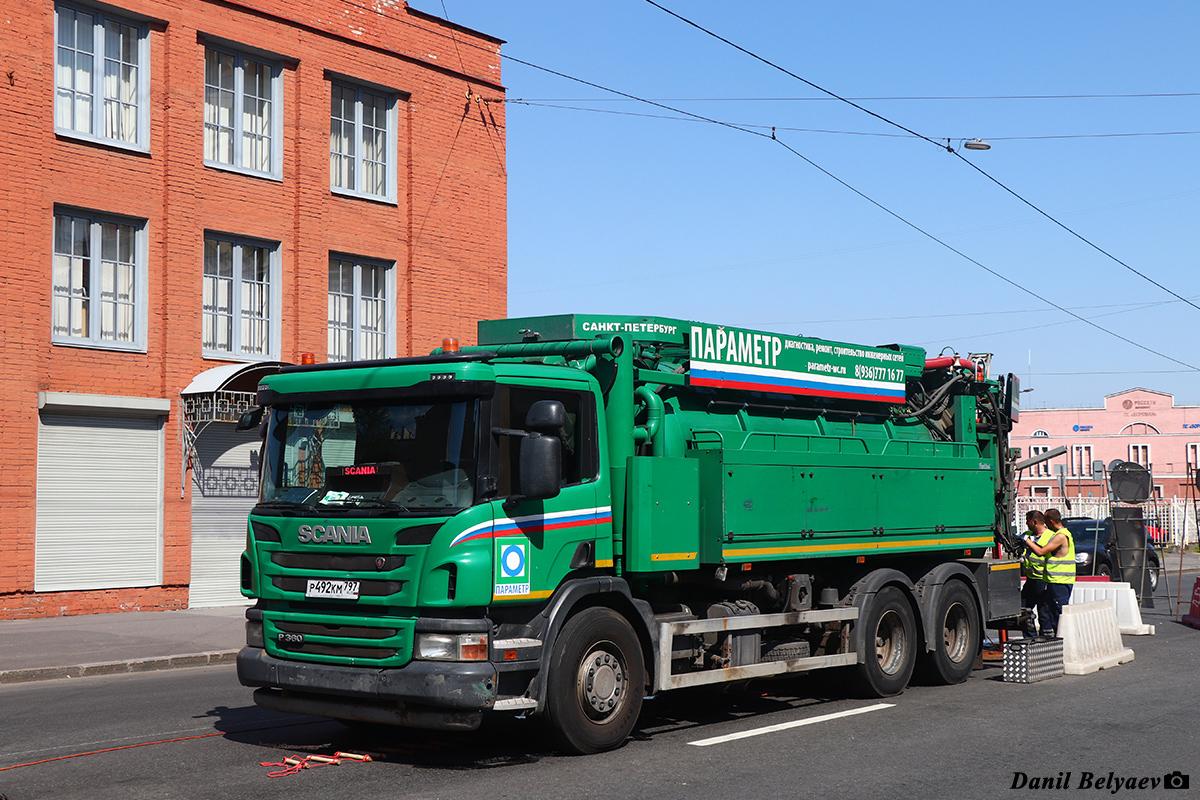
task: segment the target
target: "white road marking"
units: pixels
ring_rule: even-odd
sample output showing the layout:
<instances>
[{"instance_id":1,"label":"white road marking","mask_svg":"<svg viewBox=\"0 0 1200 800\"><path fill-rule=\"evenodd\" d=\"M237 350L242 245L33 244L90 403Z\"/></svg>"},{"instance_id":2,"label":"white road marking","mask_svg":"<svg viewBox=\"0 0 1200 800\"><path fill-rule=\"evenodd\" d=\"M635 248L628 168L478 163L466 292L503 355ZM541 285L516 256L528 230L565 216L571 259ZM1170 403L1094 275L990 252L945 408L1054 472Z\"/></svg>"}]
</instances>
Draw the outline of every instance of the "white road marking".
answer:
<instances>
[{"instance_id":1,"label":"white road marking","mask_svg":"<svg viewBox=\"0 0 1200 800\"><path fill-rule=\"evenodd\" d=\"M895 704L883 703L841 712L827 714L795 721L767 726L731 734L694 741L687 743L696 746L708 746L751 737L772 733L784 730L832 720L839 718L857 715L893 707Z\"/></svg>"}]
</instances>

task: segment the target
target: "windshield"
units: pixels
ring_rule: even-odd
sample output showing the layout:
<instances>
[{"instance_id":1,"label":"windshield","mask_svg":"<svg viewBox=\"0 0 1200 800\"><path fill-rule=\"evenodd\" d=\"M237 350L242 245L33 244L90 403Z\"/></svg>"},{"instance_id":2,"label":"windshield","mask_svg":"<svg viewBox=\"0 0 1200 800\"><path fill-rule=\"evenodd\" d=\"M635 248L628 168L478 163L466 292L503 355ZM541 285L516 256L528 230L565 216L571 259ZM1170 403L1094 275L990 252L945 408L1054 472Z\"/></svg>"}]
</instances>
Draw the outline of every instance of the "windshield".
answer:
<instances>
[{"instance_id":1,"label":"windshield","mask_svg":"<svg viewBox=\"0 0 1200 800\"><path fill-rule=\"evenodd\" d=\"M412 510L465 508L473 503L476 458L475 427L477 400L400 404L364 402L275 406L270 409L260 503L311 505L325 511L336 509L381 508Z\"/></svg>"}]
</instances>

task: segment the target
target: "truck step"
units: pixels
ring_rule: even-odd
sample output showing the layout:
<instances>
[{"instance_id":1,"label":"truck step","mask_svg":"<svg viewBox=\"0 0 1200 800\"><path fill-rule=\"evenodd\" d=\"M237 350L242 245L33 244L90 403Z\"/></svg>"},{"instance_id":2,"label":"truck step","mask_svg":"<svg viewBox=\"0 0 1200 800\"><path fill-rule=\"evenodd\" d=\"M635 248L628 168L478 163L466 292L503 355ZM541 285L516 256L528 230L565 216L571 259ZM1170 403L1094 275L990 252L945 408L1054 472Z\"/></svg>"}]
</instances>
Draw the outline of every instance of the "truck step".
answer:
<instances>
[{"instance_id":1,"label":"truck step","mask_svg":"<svg viewBox=\"0 0 1200 800\"><path fill-rule=\"evenodd\" d=\"M497 639L492 642L493 648L498 650L513 649L521 649L526 648L539 647L543 644L542 640L534 638L512 638L508 639Z\"/></svg>"},{"instance_id":2,"label":"truck step","mask_svg":"<svg viewBox=\"0 0 1200 800\"><path fill-rule=\"evenodd\" d=\"M496 700L493 706L493 710L498 711L506 711L531 710L537 708L537 701L533 699L525 697L510 697Z\"/></svg>"}]
</instances>

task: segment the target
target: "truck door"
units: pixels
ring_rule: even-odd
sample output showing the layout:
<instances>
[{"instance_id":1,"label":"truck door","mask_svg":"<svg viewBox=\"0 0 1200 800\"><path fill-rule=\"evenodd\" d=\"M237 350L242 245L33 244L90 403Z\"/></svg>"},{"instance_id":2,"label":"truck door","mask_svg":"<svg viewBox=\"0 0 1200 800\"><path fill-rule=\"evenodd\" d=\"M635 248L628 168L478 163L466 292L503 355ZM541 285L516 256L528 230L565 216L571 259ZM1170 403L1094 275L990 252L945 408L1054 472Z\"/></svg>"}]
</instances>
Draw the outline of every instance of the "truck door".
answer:
<instances>
[{"instance_id":1,"label":"truck door","mask_svg":"<svg viewBox=\"0 0 1200 800\"><path fill-rule=\"evenodd\" d=\"M562 460L562 490L554 499L505 501L519 494L519 437L500 435L496 441L498 493L494 511L493 602L547 598L571 569L594 560L596 539L600 531L607 531L612 516L608 507L598 508L597 479L599 471L595 404L592 393L555 388L499 385L493 404L495 428L522 429L531 404L540 400L561 401L566 411L566 424L561 432Z\"/></svg>"}]
</instances>

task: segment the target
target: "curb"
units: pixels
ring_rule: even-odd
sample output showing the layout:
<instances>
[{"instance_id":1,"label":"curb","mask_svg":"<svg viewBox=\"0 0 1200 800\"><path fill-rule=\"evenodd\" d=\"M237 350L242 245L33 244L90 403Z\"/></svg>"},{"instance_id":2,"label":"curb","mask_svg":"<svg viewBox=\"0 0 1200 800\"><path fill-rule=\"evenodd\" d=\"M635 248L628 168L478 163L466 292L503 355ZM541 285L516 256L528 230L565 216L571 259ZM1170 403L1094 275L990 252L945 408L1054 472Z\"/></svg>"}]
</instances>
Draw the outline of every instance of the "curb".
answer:
<instances>
[{"instance_id":1,"label":"curb","mask_svg":"<svg viewBox=\"0 0 1200 800\"><path fill-rule=\"evenodd\" d=\"M155 671L176 668L230 664L235 662L238 650L214 651L202 653L84 664L72 666L44 667L7 670L0 670L0 685L46 680Z\"/></svg>"}]
</instances>

